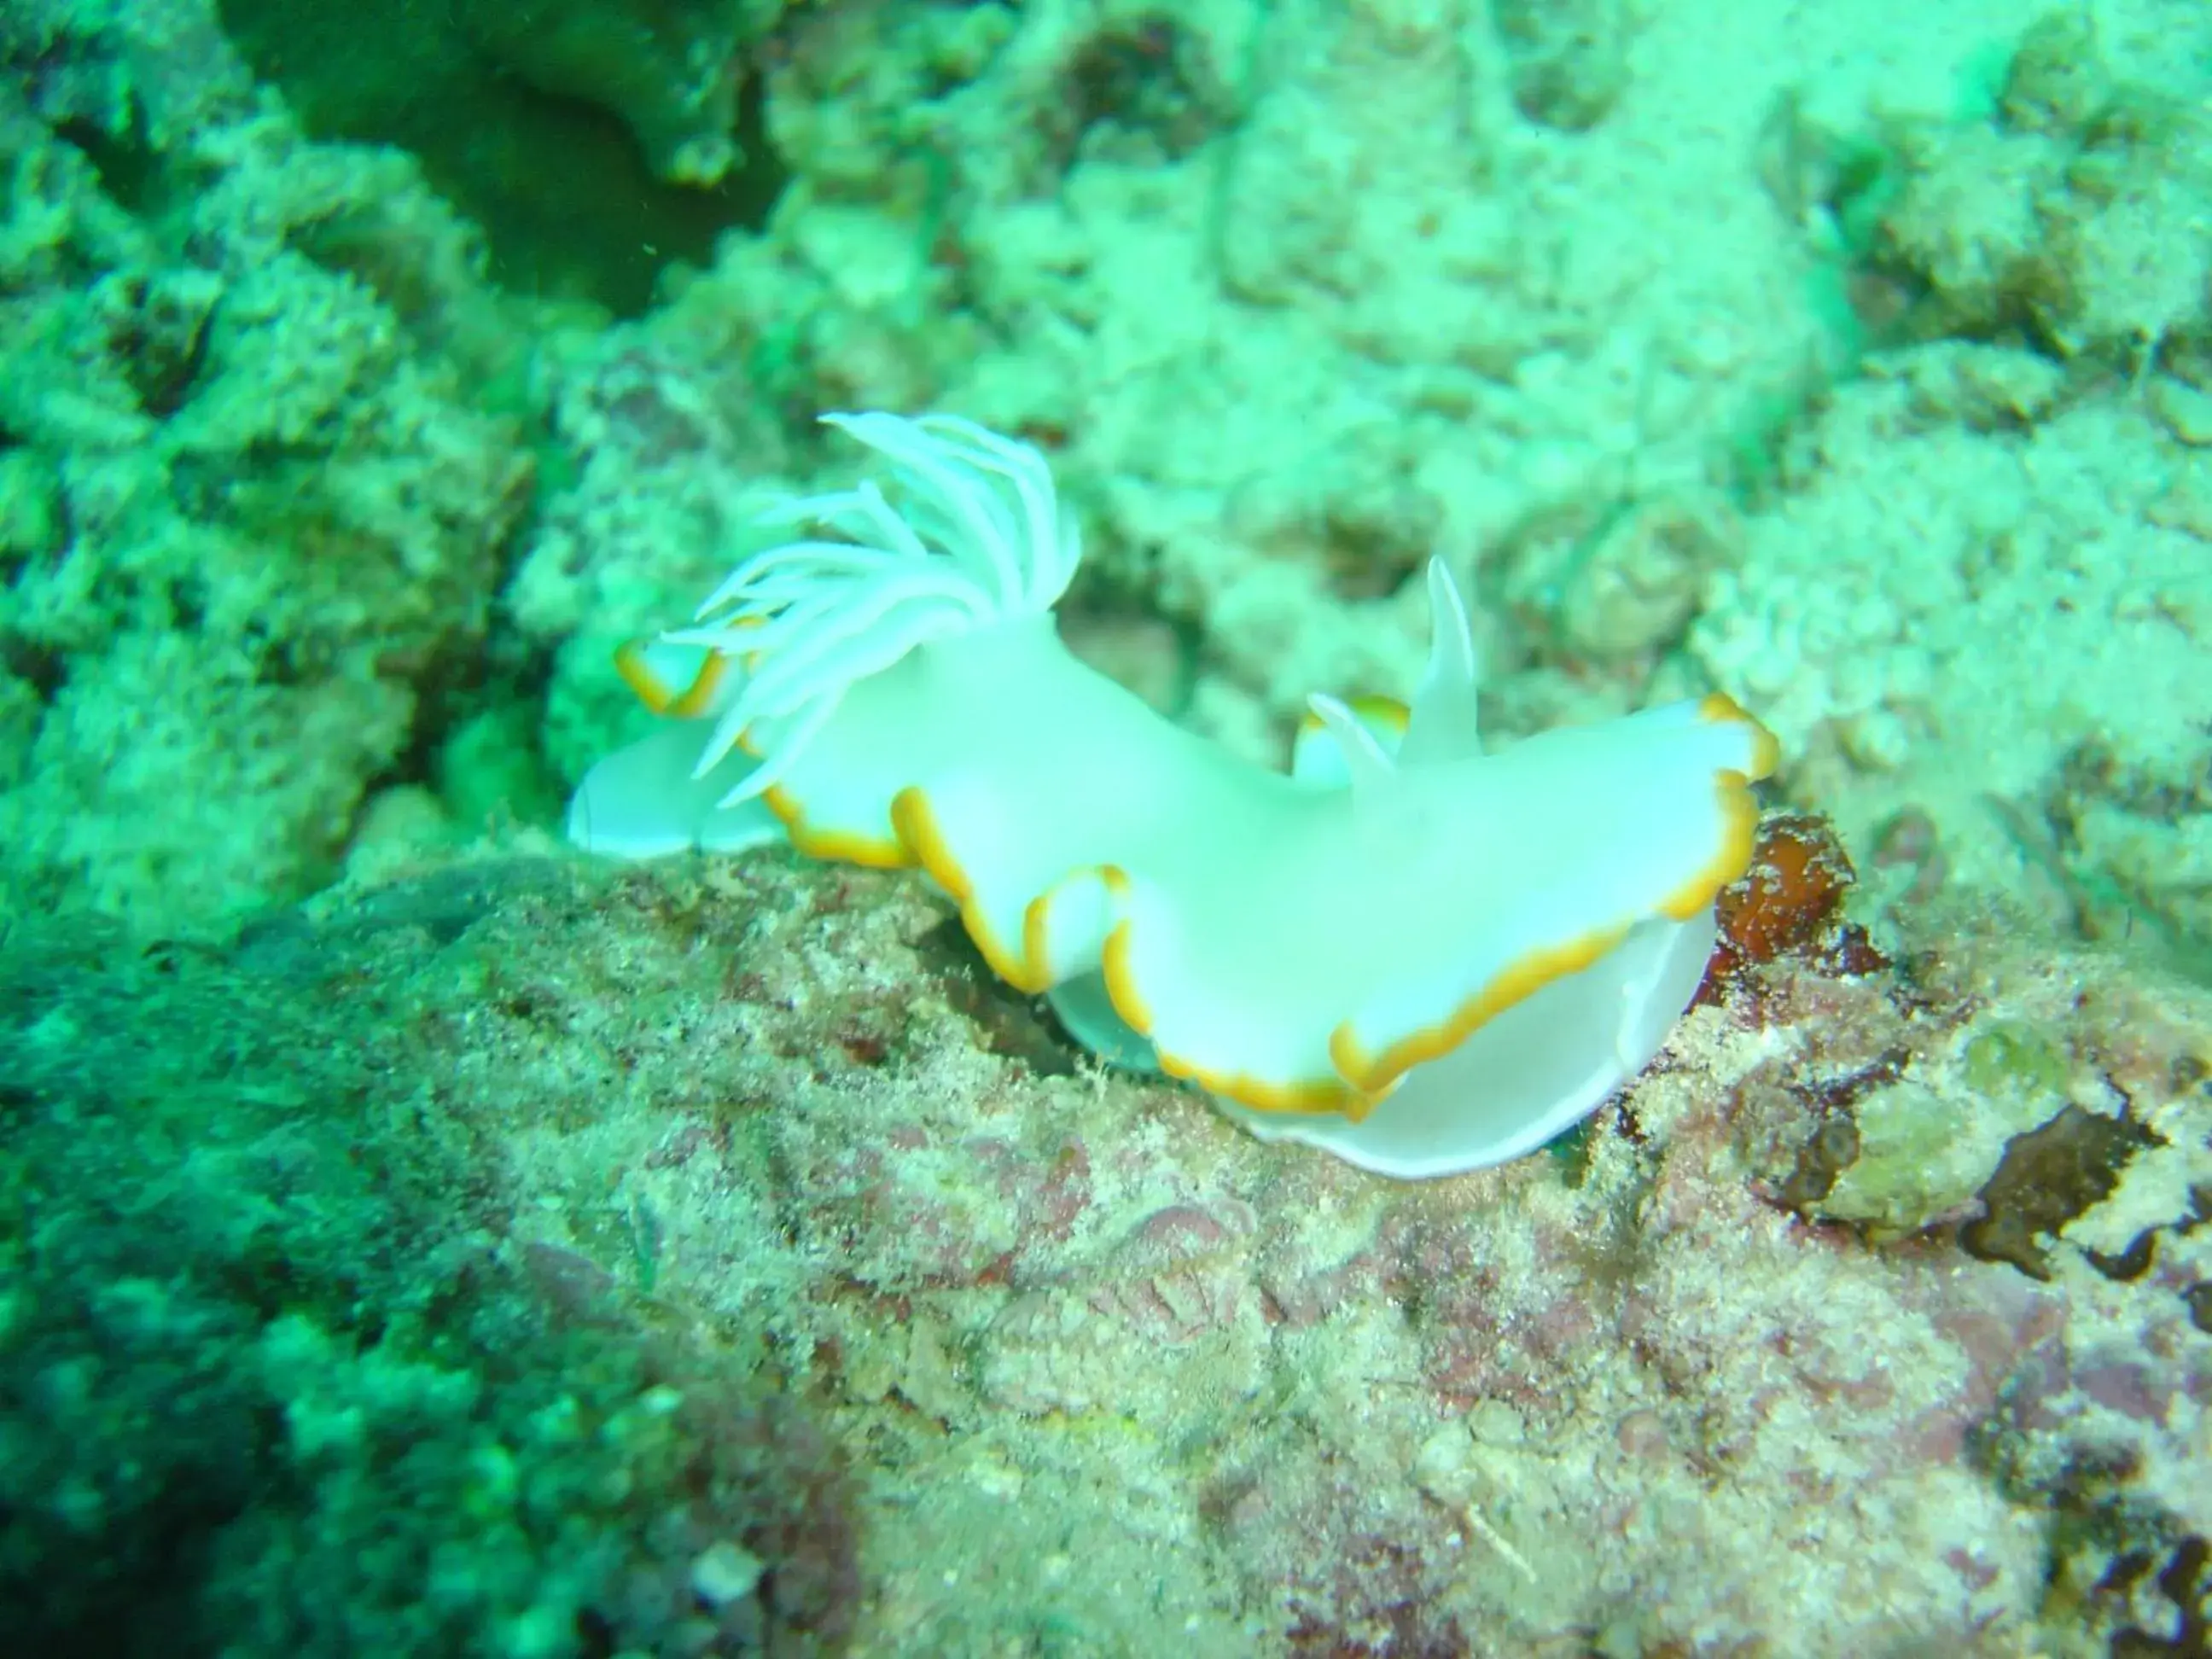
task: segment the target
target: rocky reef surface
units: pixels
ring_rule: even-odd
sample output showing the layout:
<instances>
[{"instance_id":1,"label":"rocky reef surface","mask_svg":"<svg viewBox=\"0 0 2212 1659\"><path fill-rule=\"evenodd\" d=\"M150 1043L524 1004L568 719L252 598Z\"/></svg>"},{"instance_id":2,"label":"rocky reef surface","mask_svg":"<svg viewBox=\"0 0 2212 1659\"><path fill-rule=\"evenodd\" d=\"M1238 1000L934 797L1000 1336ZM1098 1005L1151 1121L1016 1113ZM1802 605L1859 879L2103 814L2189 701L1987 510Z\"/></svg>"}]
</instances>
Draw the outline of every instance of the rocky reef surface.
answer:
<instances>
[{"instance_id":1,"label":"rocky reef surface","mask_svg":"<svg viewBox=\"0 0 2212 1659\"><path fill-rule=\"evenodd\" d=\"M9 1121L0 1370L7 1377L6 1597L56 1644L125 1632L145 1606L246 1651L589 1651L1145 1652L1166 1638L1194 1654L2182 1653L2202 1650L2212 1394L2212 1006L2200 989L1954 915L1888 958L1835 912L1843 864L1819 824L1772 823L1759 873L1731 896L1731 945L1662 1061L1567 1144L1490 1173L1407 1187L1243 1135L1188 1090L1100 1071L977 961L949 908L903 878L763 857L616 871L514 850L340 890L216 943L19 936L0 983Z\"/></svg>"}]
</instances>

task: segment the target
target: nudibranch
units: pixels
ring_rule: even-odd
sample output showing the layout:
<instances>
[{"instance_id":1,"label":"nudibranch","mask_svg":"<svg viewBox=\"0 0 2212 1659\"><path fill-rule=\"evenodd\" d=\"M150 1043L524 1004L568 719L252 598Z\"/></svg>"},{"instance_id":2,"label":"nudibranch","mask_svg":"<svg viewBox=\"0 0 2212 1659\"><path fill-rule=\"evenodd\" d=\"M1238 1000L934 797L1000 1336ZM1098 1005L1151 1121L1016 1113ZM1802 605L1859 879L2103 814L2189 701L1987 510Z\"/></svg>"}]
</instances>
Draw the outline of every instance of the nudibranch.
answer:
<instances>
[{"instance_id":1,"label":"nudibranch","mask_svg":"<svg viewBox=\"0 0 2212 1659\"><path fill-rule=\"evenodd\" d=\"M686 627L620 653L623 674L665 723L590 769L570 806L568 834L582 848L633 858L787 840L804 854L877 866L917 866L952 900L982 957L1012 987L1049 998L1073 1033L1104 1055L1189 1079L1262 1139L1296 1139L1393 1177L1443 1176L1516 1158L1577 1122L1645 1065L1692 1000L1715 940L1715 896L1748 866L1758 813L1751 787L1778 764L1775 739L1724 694L1537 736L1488 754L1478 741L1475 653L1462 596L1440 560L1427 567L1432 645L1411 705L1316 696L1286 773L1249 764L1175 725L1067 652L1051 616L1080 558L1078 532L1036 449L961 418L860 413L824 418L881 458L884 479L789 501L770 520L798 535L743 560Z\"/></svg>"}]
</instances>

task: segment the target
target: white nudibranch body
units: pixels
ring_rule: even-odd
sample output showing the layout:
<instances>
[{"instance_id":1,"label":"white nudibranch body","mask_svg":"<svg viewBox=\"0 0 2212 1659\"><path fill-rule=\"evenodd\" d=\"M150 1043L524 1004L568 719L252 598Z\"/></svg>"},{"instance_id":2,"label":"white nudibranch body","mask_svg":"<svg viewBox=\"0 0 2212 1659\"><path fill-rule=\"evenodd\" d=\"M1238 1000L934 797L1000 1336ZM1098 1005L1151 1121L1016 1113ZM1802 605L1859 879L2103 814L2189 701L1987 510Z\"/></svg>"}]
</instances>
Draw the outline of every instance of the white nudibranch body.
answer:
<instances>
[{"instance_id":1,"label":"white nudibranch body","mask_svg":"<svg viewBox=\"0 0 2212 1659\"><path fill-rule=\"evenodd\" d=\"M621 672L667 724L591 769L570 807L569 836L584 848L637 857L787 840L803 854L881 866L919 866L951 897L990 967L1022 992L1048 994L1072 1031L1104 1054L1192 1080L1261 1139L1301 1140L1393 1177L1444 1176L1517 1158L1577 1122L1648 1062L1694 995L1714 941L1714 896L1748 866L1758 811L1749 787L1778 763L1774 738L1724 695L1538 736L1487 756L1477 742L1475 656L1462 599L1441 562L1429 566L1432 651L1411 705L1317 697L1287 775L1250 765L1169 722L1061 646L1050 616L1080 556L1077 534L1036 450L963 420L870 413L826 417L889 463L888 483L793 501L777 520L817 532L746 559L684 629L621 654Z\"/></svg>"}]
</instances>

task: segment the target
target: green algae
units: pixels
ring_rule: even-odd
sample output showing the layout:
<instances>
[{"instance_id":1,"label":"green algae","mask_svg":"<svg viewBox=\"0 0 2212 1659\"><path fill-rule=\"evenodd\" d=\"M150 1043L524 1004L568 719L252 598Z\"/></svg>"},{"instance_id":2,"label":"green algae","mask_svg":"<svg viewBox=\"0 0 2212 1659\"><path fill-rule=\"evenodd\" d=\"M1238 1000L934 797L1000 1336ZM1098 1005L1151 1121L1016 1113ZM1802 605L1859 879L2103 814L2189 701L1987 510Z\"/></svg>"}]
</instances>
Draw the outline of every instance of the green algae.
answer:
<instances>
[{"instance_id":1,"label":"green algae","mask_svg":"<svg viewBox=\"0 0 2212 1659\"><path fill-rule=\"evenodd\" d=\"M1978 1031L1967 1042L1962 1054L1965 1080L1975 1092L1984 1097L2059 1094L2063 1091L2073 1067L2063 1049L2045 1036L2022 1025L1999 1024Z\"/></svg>"}]
</instances>

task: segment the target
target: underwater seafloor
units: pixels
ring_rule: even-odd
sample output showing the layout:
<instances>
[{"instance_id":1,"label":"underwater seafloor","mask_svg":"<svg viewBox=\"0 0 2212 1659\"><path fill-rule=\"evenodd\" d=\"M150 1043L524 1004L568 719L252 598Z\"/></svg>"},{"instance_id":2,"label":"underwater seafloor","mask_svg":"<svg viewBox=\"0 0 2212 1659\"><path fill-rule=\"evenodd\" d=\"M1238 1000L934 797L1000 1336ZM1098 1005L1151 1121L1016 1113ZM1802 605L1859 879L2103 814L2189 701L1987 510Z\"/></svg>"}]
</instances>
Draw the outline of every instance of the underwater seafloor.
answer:
<instances>
[{"instance_id":1,"label":"underwater seafloor","mask_svg":"<svg viewBox=\"0 0 2212 1659\"><path fill-rule=\"evenodd\" d=\"M5 0L0 53L0 1632L21 1655L1488 1655L1614 1659L2204 1655L2212 1646L2212 18L2201 0ZM1771 823L1705 993L1634 1088L1550 1150L1480 1174L1404 1185L1243 1133L1188 1089L1100 1068L984 964L919 878L762 854L623 866L562 846L561 798L636 719L608 651L687 611L731 563L763 492L840 487L854 466L815 415L953 410L1047 448L1087 538L1066 633L1163 709L1244 754L1276 757L1310 689L1407 690L1421 665L1421 563L1435 550L1472 583L1494 729L1510 735L1724 689L1782 739Z\"/></svg>"}]
</instances>

